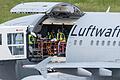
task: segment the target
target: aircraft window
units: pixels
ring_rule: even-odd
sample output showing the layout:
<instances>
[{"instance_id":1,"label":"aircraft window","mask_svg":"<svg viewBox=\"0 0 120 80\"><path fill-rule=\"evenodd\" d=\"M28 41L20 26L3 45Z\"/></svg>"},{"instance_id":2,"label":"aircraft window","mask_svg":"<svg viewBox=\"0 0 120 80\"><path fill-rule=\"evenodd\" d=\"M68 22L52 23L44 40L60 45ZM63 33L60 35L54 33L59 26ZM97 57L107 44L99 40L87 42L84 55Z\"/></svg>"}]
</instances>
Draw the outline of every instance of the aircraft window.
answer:
<instances>
[{"instance_id":1,"label":"aircraft window","mask_svg":"<svg viewBox=\"0 0 120 80\"><path fill-rule=\"evenodd\" d=\"M117 45L116 44L116 41L113 41L113 46Z\"/></svg>"},{"instance_id":2,"label":"aircraft window","mask_svg":"<svg viewBox=\"0 0 120 80\"><path fill-rule=\"evenodd\" d=\"M2 34L0 34L0 45L2 45Z\"/></svg>"},{"instance_id":3,"label":"aircraft window","mask_svg":"<svg viewBox=\"0 0 120 80\"><path fill-rule=\"evenodd\" d=\"M119 40L118 46L120 46L120 42Z\"/></svg>"},{"instance_id":4,"label":"aircraft window","mask_svg":"<svg viewBox=\"0 0 120 80\"><path fill-rule=\"evenodd\" d=\"M105 41L102 41L102 46L106 45L105 44Z\"/></svg>"},{"instance_id":5,"label":"aircraft window","mask_svg":"<svg viewBox=\"0 0 120 80\"><path fill-rule=\"evenodd\" d=\"M91 45L93 45L93 40L91 40Z\"/></svg>"},{"instance_id":6,"label":"aircraft window","mask_svg":"<svg viewBox=\"0 0 120 80\"><path fill-rule=\"evenodd\" d=\"M77 43L77 40L74 40L74 45L78 44Z\"/></svg>"},{"instance_id":7,"label":"aircraft window","mask_svg":"<svg viewBox=\"0 0 120 80\"><path fill-rule=\"evenodd\" d=\"M96 43L97 47L99 44L99 40L97 40Z\"/></svg>"},{"instance_id":8,"label":"aircraft window","mask_svg":"<svg viewBox=\"0 0 120 80\"><path fill-rule=\"evenodd\" d=\"M108 41L107 44L108 47L110 45L110 41Z\"/></svg>"},{"instance_id":9,"label":"aircraft window","mask_svg":"<svg viewBox=\"0 0 120 80\"><path fill-rule=\"evenodd\" d=\"M82 40L80 40L79 45L82 45Z\"/></svg>"},{"instance_id":10,"label":"aircraft window","mask_svg":"<svg viewBox=\"0 0 120 80\"><path fill-rule=\"evenodd\" d=\"M23 55L24 53L24 34L22 33L8 33L7 35L7 39L8 47L12 55ZM16 46L16 44L17 44L17 45Z\"/></svg>"}]
</instances>

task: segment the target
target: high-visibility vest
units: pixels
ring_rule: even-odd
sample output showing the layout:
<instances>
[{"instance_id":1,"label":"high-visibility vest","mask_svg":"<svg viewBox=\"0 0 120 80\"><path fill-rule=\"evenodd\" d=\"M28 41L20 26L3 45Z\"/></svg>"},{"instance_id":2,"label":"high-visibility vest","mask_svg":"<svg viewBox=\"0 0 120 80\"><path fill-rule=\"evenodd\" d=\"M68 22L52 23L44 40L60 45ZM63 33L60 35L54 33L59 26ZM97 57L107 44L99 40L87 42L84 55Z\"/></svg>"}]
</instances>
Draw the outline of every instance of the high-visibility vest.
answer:
<instances>
[{"instance_id":1,"label":"high-visibility vest","mask_svg":"<svg viewBox=\"0 0 120 80\"><path fill-rule=\"evenodd\" d=\"M35 42L35 37L34 36L30 34L28 37L29 38L28 41L29 39L29 44L34 44Z\"/></svg>"},{"instance_id":2,"label":"high-visibility vest","mask_svg":"<svg viewBox=\"0 0 120 80\"><path fill-rule=\"evenodd\" d=\"M56 37L54 33L52 32L48 32L48 39L52 39Z\"/></svg>"},{"instance_id":3,"label":"high-visibility vest","mask_svg":"<svg viewBox=\"0 0 120 80\"><path fill-rule=\"evenodd\" d=\"M50 33L48 31L47 38L50 39L51 38Z\"/></svg>"},{"instance_id":4,"label":"high-visibility vest","mask_svg":"<svg viewBox=\"0 0 120 80\"><path fill-rule=\"evenodd\" d=\"M58 33L57 34L57 40L62 41L66 41L66 39L64 33L60 32Z\"/></svg>"},{"instance_id":5,"label":"high-visibility vest","mask_svg":"<svg viewBox=\"0 0 120 80\"><path fill-rule=\"evenodd\" d=\"M16 37L16 44L23 44L23 39L24 39L22 35L23 34L17 34Z\"/></svg>"}]
</instances>

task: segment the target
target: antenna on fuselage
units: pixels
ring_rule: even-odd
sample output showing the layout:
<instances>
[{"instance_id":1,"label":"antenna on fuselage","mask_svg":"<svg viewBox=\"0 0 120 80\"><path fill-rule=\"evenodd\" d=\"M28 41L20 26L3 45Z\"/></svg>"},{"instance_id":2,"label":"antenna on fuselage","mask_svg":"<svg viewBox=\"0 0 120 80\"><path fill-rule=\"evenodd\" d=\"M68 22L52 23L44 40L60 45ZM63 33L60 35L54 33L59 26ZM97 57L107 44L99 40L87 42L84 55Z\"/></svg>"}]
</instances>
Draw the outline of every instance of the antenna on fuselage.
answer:
<instances>
[{"instance_id":1,"label":"antenna on fuselage","mask_svg":"<svg viewBox=\"0 0 120 80\"><path fill-rule=\"evenodd\" d=\"M111 9L110 5L106 11L106 13L110 12L110 7Z\"/></svg>"}]
</instances>

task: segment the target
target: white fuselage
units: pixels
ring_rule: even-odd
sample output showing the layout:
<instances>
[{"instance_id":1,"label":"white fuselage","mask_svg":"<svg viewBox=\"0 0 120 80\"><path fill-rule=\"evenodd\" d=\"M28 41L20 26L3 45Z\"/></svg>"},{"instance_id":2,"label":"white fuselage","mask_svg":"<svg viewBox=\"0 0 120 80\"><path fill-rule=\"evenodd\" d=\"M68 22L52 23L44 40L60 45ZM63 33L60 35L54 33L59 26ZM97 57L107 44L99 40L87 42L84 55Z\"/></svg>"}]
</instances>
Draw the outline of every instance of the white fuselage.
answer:
<instances>
[{"instance_id":1,"label":"white fuselage","mask_svg":"<svg viewBox=\"0 0 120 80\"><path fill-rule=\"evenodd\" d=\"M87 13L82 17L78 20L74 26L71 31L68 39L67 46L66 54L67 62L112 62L110 61L115 62L120 60L120 48L119 50L120 44L120 38L119 40L120 34L120 14L118 13L94 13L90 12L92 13Z\"/></svg>"}]
</instances>

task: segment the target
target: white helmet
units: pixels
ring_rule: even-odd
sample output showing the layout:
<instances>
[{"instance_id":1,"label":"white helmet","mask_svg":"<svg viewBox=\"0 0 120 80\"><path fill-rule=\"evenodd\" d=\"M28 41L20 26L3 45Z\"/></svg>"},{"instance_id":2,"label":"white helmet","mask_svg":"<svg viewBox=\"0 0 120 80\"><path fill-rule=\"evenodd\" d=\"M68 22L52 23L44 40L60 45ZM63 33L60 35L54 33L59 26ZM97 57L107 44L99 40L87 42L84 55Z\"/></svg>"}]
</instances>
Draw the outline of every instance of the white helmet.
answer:
<instances>
[{"instance_id":1,"label":"white helmet","mask_svg":"<svg viewBox=\"0 0 120 80\"><path fill-rule=\"evenodd\" d=\"M31 32L31 36L32 35L35 37L37 37L35 33L33 32Z\"/></svg>"}]
</instances>

